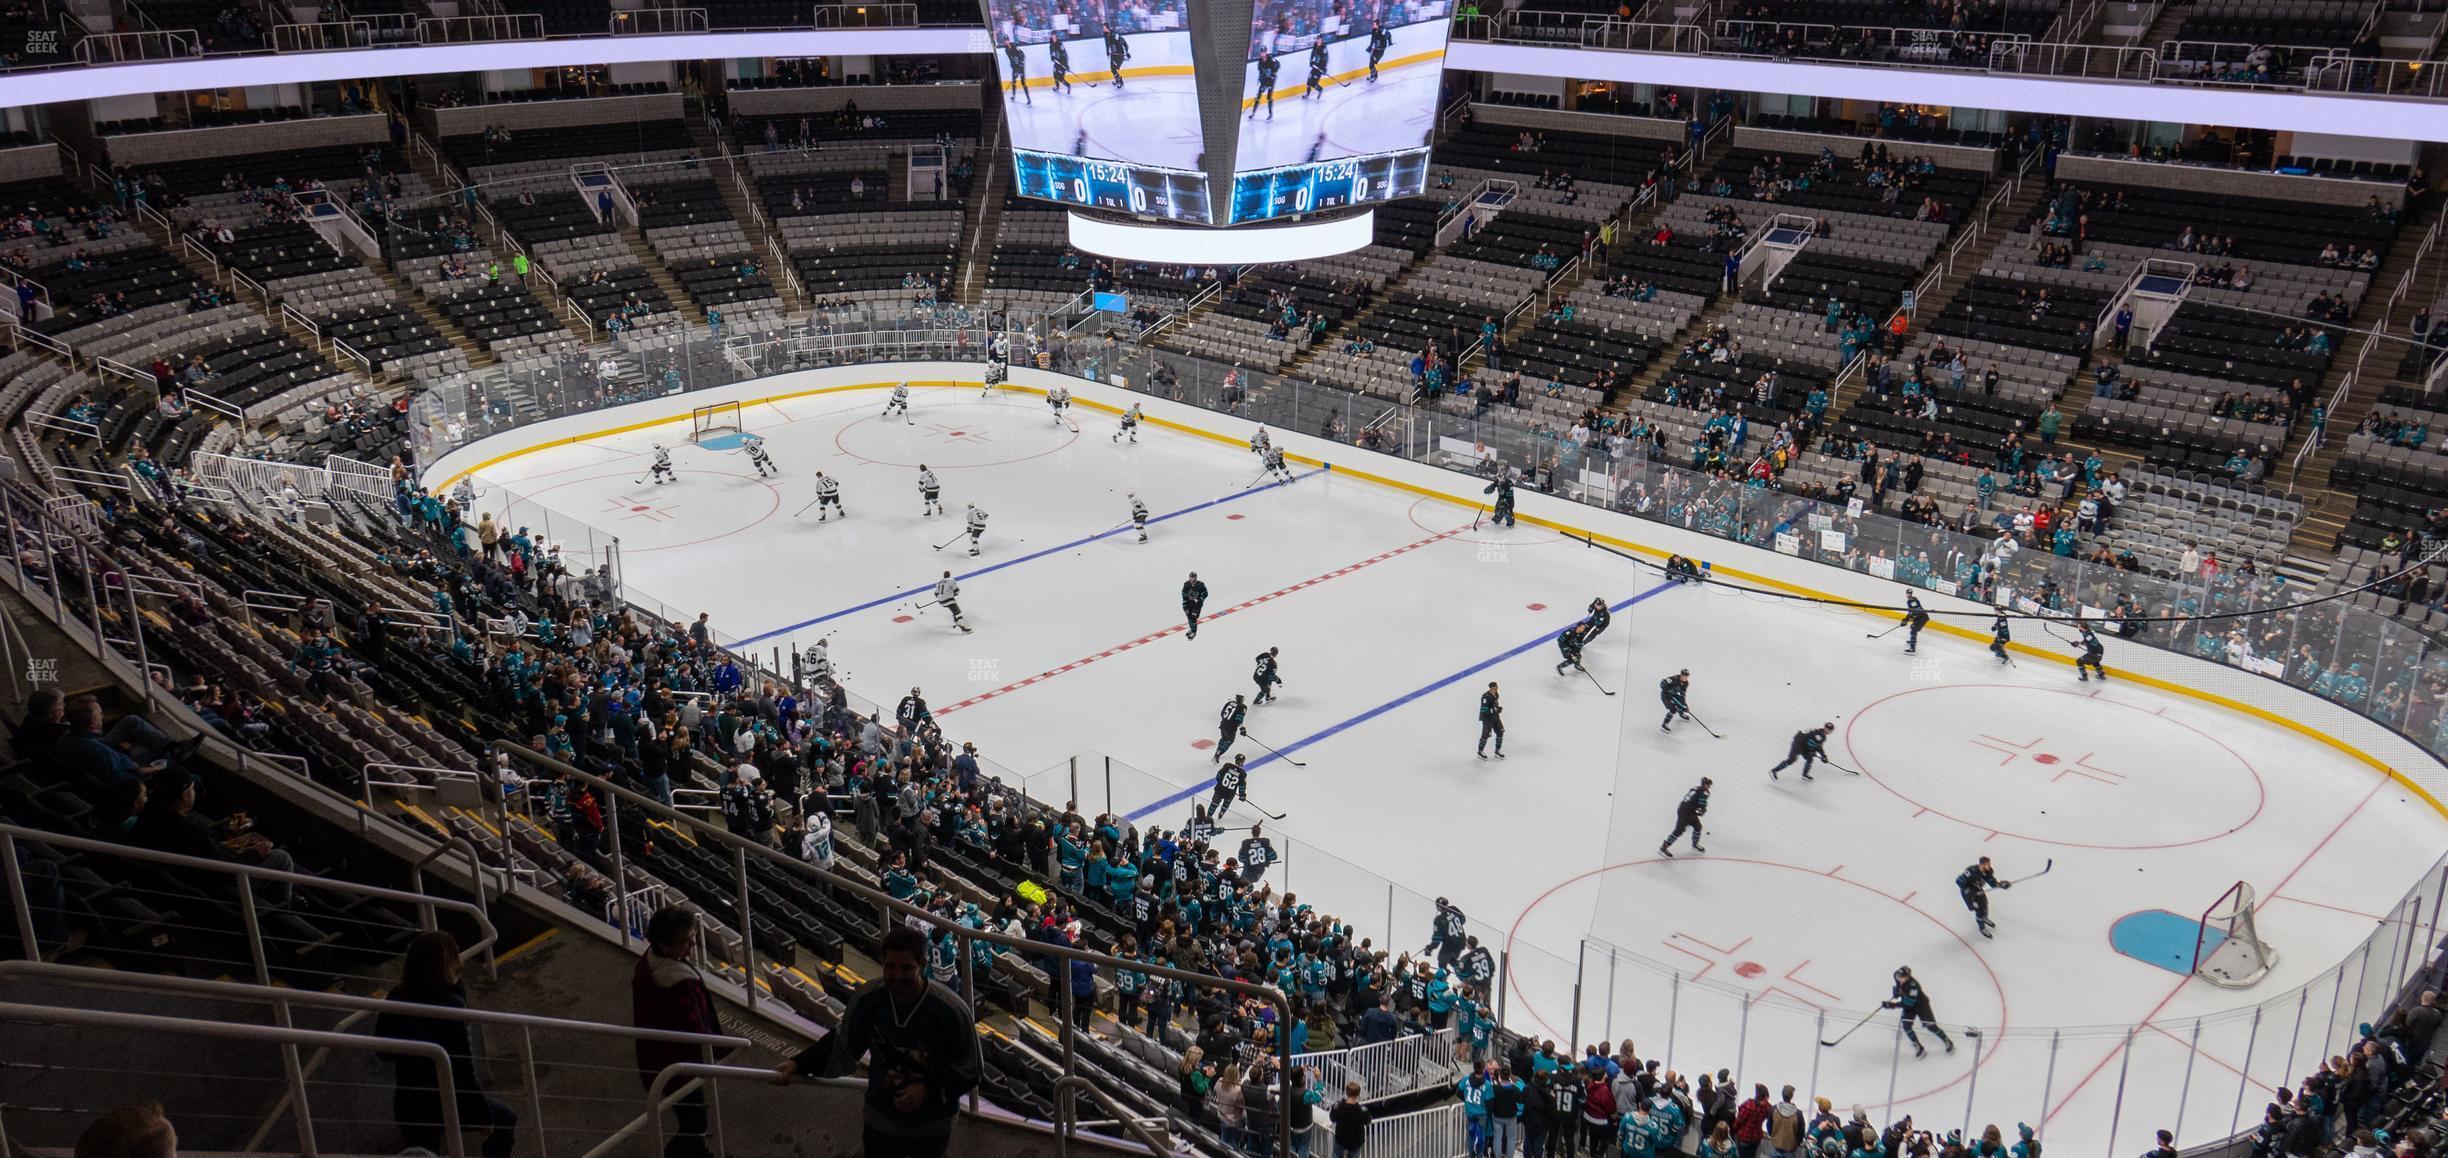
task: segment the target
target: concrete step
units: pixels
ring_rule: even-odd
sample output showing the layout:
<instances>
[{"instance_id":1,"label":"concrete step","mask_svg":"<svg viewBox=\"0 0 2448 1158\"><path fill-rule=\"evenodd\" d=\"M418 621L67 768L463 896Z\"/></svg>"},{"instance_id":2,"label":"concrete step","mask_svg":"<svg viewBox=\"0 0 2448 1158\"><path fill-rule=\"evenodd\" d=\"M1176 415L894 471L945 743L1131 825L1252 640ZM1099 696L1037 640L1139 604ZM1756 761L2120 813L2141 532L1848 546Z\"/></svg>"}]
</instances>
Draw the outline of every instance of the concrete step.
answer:
<instances>
[{"instance_id":1,"label":"concrete step","mask_svg":"<svg viewBox=\"0 0 2448 1158\"><path fill-rule=\"evenodd\" d=\"M686 117L692 139L723 197L726 206L754 247L753 259L764 265L773 264L778 232L759 222L759 207L751 203L742 189L743 182L750 191L755 185L744 158L725 151L725 144L700 116ZM774 284L788 295L795 282L790 271L774 269L769 271Z\"/></svg>"},{"instance_id":2,"label":"concrete step","mask_svg":"<svg viewBox=\"0 0 2448 1158\"><path fill-rule=\"evenodd\" d=\"M998 227L1003 195L1001 188L1007 166L1001 159L1006 125L999 100L989 102L991 125L989 146L979 152L970 196L964 207L966 228L959 254L959 270L955 282L954 301L968 306L982 303L985 274L992 255L993 238Z\"/></svg>"},{"instance_id":3,"label":"concrete step","mask_svg":"<svg viewBox=\"0 0 2448 1158\"><path fill-rule=\"evenodd\" d=\"M493 353L479 345L443 312L390 268L377 263L367 266L381 277L397 299L407 305L465 354L472 368L495 364L499 360Z\"/></svg>"},{"instance_id":4,"label":"concrete step","mask_svg":"<svg viewBox=\"0 0 2448 1158\"><path fill-rule=\"evenodd\" d=\"M703 310L690 298L662 260L653 251L640 232L631 232L629 238L650 277L687 322L693 324L705 321Z\"/></svg>"},{"instance_id":5,"label":"concrete step","mask_svg":"<svg viewBox=\"0 0 2448 1158\"><path fill-rule=\"evenodd\" d=\"M2396 382L2402 348L2386 340L2375 345L2349 395L2326 416L2326 443L2305 457L2299 469L2290 455L2300 452L2309 430L2293 432L2288 462L2290 481L2304 496L2309 510L2334 516L2334 522L2309 515L2298 527L2291 546L2299 553L2333 553L2337 533L2351 516L2355 496L2329 488L2330 469L2344 453L2346 437L2368 414L2383 390ZM2433 260L2394 312L2387 301L2414 262L2423 238L2448 204L2437 197L2427 200L2403 220L2390 250L2368 281L2369 288L2348 324L2349 333L2360 331L2403 332L2398 323L2438 296L2442 262ZM2363 342L2350 336L2315 390L2315 398L2325 403L2354 370L2354 359Z\"/></svg>"}]
</instances>

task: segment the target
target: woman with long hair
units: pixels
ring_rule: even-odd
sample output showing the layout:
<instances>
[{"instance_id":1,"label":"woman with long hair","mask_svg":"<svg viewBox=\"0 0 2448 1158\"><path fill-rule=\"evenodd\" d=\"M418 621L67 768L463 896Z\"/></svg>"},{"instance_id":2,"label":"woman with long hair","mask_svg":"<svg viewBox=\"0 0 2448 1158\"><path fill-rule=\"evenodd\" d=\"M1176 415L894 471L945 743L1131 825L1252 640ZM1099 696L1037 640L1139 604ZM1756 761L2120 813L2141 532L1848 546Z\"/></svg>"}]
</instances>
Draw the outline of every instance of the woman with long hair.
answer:
<instances>
[{"instance_id":1,"label":"woman with long hair","mask_svg":"<svg viewBox=\"0 0 2448 1158\"><path fill-rule=\"evenodd\" d=\"M448 1056L461 1130L487 1129L481 1153L486 1158L508 1158L514 1147L517 1116L507 1105L485 1093L476 1075L469 1022L391 1010L380 1015L375 1032L379 1037L428 1042L441 1046ZM461 984L461 947L451 933L437 930L420 933L408 943L400 981L388 997L393 1002L457 1009L467 1009L466 993ZM439 1152L444 1148L439 1075L429 1058L393 1054L395 1085L393 1104L395 1118L406 1146Z\"/></svg>"},{"instance_id":2,"label":"woman with long hair","mask_svg":"<svg viewBox=\"0 0 2448 1158\"><path fill-rule=\"evenodd\" d=\"M1247 1111L1240 1064L1228 1062L1222 1067L1208 1101L1222 1128L1221 1135L1226 1145L1237 1149L1246 1146Z\"/></svg>"}]
</instances>

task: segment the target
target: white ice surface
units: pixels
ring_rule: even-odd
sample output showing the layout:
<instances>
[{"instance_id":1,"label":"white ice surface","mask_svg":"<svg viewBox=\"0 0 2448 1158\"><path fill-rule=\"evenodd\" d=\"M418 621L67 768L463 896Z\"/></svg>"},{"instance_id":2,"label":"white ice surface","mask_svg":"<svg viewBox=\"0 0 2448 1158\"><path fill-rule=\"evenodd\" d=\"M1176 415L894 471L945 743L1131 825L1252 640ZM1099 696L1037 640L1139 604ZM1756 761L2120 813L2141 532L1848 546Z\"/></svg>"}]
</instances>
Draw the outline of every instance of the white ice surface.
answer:
<instances>
[{"instance_id":1,"label":"white ice surface","mask_svg":"<svg viewBox=\"0 0 2448 1158\"><path fill-rule=\"evenodd\" d=\"M1304 100L1311 50L1282 53L1271 115L1261 107L1253 118L1247 105L1256 95L1256 68L1252 63L1245 80L1235 168L1246 171L1419 148L1427 144L1437 115L1442 59L1393 64L1410 56L1442 50L1445 27L1441 21L1400 27L1373 84L1367 78L1366 35L1329 42L1328 77L1321 96Z\"/></svg>"},{"instance_id":2,"label":"white ice surface","mask_svg":"<svg viewBox=\"0 0 2448 1158\"><path fill-rule=\"evenodd\" d=\"M2181 1138L2200 1142L2255 1119L2270 1085L2346 1044L2330 1010L2354 1004L2359 969L2331 996L2341 959L2435 857L2448 824L2395 783L2296 733L2192 699L2123 683L2079 684L2062 664L1998 665L1973 644L1932 635L1913 658L1870 617L1718 588L1666 588L1624 610L1587 658L1591 679L1556 676L1550 638L1597 595L1619 603L1659 588L1656 571L1532 527L1471 529L1471 512L1325 472L1278 489L1243 488L1259 471L1247 451L1161 430L1116 446L1110 416L1077 412L1078 435L1056 424L1038 396L918 389L913 423L880 420L880 390L818 395L745 412L786 477L756 480L744 456L675 446L678 484L637 486L655 430L537 451L479 472L513 525L576 517L619 537L627 583L764 650L826 634L854 691L883 703L923 686L949 732L1059 800L1072 756L1099 753L1122 764L1108 797L1101 755L1080 762L1081 804L1136 813L1207 778L1216 705L1249 683L1252 655L1283 648L1282 701L1253 710L1251 732L1309 766L1259 762L1250 793L1291 858L1274 879L1397 950L1425 943L1428 895L1452 897L1480 937L1511 952L1507 1024L1563 1040L1572 1024L1574 960L1585 959L1581 1038L1635 1038L1643 1055L1873 1107L1893 1101L1937 1129L2045 1119L2054 1145L2134 1153L2185 1104ZM2239 878L2261 891L2260 932L2282 952L2278 972L2250 993L2221 990L2114 952L2107 933L2119 916L2153 908L2194 916ZM1896 964L1913 965L1948 1025L1985 1027L1975 1088L1971 1051L1915 1062L1884 1016L1834 1050L1815 1045L1870 1010ZM2051 874L1993 898L1999 937L1980 939L1950 886L1956 872L1985 852L2011 879L2055 858ZM1655 857L1675 801L1702 774L1717 779L1707 856ZM1834 756L1863 775L1766 778L1794 730L1834 720ZM1502 682L1510 733L1504 761L1474 759L1476 696L1489 679ZM1724 740L1684 723L1659 733L1655 681L1681 666L1693 669L1692 707ZM947 568L961 575L972 636L908 605ZM842 478L847 521L796 518L818 469ZM1177 589L1192 569L1213 589L1199 639L1183 638ZM945 543L968 501L992 514L982 557ZM951 516L919 517L917 463L942 475ZM1160 516L1146 545L1119 527L1133 490ZM1185 802L1158 807L1144 822L1174 827Z\"/></svg>"}]
</instances>

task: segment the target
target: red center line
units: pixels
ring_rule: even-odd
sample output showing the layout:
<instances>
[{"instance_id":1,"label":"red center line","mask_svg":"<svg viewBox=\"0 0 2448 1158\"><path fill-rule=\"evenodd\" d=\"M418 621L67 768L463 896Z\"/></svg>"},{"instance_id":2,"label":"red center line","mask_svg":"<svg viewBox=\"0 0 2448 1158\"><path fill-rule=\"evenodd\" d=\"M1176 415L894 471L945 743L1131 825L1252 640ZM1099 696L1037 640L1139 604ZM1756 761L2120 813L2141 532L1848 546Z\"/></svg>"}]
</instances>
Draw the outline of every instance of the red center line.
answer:
<instances>
[{"instance_id":1,"label":"red center line","mask_svg":"<svg viewBox=\"0 0 2448 1158\"><path fill-rule=\"evenodd\" d=\"M2360 802L2341 819L2303 859L2261 902L2260 907L2265 908L2306 867L2323 852L2348 823L2363 810L2389 781L2380 779ZM2097 1064L2043 1117L2043 1127L2068 1105L2080 1091L2125 1049L2122 1042L2109 1050ZM2193 979L2188 976L2178 982L2139 1023L2139 1028L2152 1028L2151 1023L2182 991Z\"/></svg>"},{"instance_id":2,"label":"red center line","mask_svg":"<svg viewBox=\"0 0 2448 1158\"><path fill-rule=\"evenodd\" d=\"M1187 630L1189 624L1182 622L1106 649L1091 655L980 694L936 711L938 717L968 708ZM1205 623L1354 573L1366 568L1452 537L1468 528L1457 528L1421 539L1204 616L1199 621Z\"/></svg>"}]
</instances>

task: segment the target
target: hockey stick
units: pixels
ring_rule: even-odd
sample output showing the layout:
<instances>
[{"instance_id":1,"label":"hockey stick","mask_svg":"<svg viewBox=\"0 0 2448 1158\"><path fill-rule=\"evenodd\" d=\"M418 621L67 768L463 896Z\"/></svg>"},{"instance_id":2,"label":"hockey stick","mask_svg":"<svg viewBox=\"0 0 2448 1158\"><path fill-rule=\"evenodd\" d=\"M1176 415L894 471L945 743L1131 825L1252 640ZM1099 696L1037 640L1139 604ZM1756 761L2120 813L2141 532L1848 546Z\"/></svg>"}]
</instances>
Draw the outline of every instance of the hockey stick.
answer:
<instances>
[{"instance_id":1,"label":"hockey stick","mask_svg":"<svg viewBox=\"0 0 2448 1158\"><path fill-rule=\"evenodd\" d=\"M1881 632L1875 633L1866 633L1865 638L1872 639L1877 639L1881 638L1906 625L1899 623Z\"/></svg>"},{"instance_id":2,"label":"hockey stick","mask_svg":"<svg viewBox=\"0 0 2448 1158\"><path fill-rule=\"evenodd\" d=\"M1867 1024L1884 1010L1875 1008L1849 1028L1832 1040L1823 1039L1819 1042L1822 1047L1835 1047L1857 1030Z\"/></svg>"},{"instance_id":3,"label":"hockey stick","mask_svg":"<svg viewBox=\"0 0 2448 1158\"><path fill-rule=\"evenodd\" d=\"M1474 505L1474 521L1471 527L1471 532L1476 532L1479 528L1487 512L1486 508L1482 506Z\"/></svg>"},{"instance_id":4,"label":"hockey stick","mask_svg":"<svg viewBox=\"0 0 2448 1158\"><path fill-rule=\"evenodd\" d=\"M1837 763L1824 756L1820 756L1819 762L1835 769L1859 776L1860 772Z\"/></svg>"},{"instance_id":5,"label":"hockey stick","mask_svg":"<svg viewBox=\"0 0 2448 1158\"><path fill-rule=\"evenodd\" d=\"M1238 798L1239 803L1245 804L1271 819L1279 821L1285 819L1287 814L1276 813L1257 805L1246 797L1246 795Z\"/></svg>"},{"instance_id":6,"label":"hockey stick","mask_svg":"<svg viewBox=\"0 0 2448 1158\"><path fill-rule=\"evenodd\" d=\"M1701 719L1687 711L1679 713L1686 719L1698 724L1707 733L1720 740L1724 738L1721 734L1716 733Z\"/></svg>"},{"instance_id":7,"label":"hockey stick","mask_svg":"<svg viewBox=\"0 0 2448 1158\"><path fill-rule=\"evenodd\" d=\"M960 534L956 534L951 540L948 540L944 543L935 545L933 549L939 551L959 541L959 539L965 536L967 532L964 529Z\"/></svg>"},{"instance_id":8,"label":"hockey stick","mask_svg":"<svg viewBox=\"0 0 2448 1158\"><path fill-rule=\"evenodd\" d=\"M1591 681L1603 694L1610 697L1617 696L1616 692L1605 688L1586 668L1576 664L1575 668Z\"/></svg>"},{"instance_id":9,"label":"hockey stick","mask_svg":"<svg viewBox=\"0 0 2448 1158\"><path fill-rule=\"evenodd\" d=\"M1245 731L1240 733L1240 737L1258 745L1274 755L1279 759L1295 767L1307 767L1307 763L1292 759L1292 758L1262 741L1258 741L1254 736Z\"/></svg>"},{"instance_id":10,"label":"hockey stick","mask_svg":"<svg viewBox=\"0 0 2448 1158\"><path fill-rule=\"evenodd\" d=\"M1241 489L1245 491L1261 482L1266 481L1271 474L1268 470L1262 469L1261 473L1244 485Z\"/></svg>"},{"instance_id":11,"label":"hockey stick","mask_svg":"<svg viewBox=\"0 0 2448 1158\"><path fill-rule=\"evenodd\" d=\"M805 510L818 504L821 500L821 495L818 498L814 499L794 513L794 518L803 517Z\"/></svg>"},{"instance_id":12,"label":"hockey stick","mask_svg":"<svg viewBox=\"0 0 2448 1158\"><path fill-rule=\"evenodd\" d=\"M2008 884L2019 884L2048 874L2053 868L2053 858L2049 858L2045 862L2042 870L2022 878L2017 878L2008 882Z\"/></svg>"}]
</instances>

